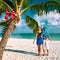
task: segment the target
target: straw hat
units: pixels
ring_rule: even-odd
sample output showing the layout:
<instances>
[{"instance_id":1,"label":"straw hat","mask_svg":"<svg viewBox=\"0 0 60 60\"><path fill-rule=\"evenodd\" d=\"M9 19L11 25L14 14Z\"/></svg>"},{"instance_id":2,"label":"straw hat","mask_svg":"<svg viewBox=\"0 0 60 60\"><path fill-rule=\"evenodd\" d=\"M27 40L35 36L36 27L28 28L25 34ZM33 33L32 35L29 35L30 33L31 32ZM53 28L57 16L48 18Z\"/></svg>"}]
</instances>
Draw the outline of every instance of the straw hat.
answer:
<instances>
[{"instance_id":1,"label":"straw hat","mask_svg":"<svg viewBox=\"0 0 60 60\"><path fill-rule=\"evenodd\" d=\"M41 27L40 29L39 27L37 30L37 33L41 33L42 31Z\"/></svg>"}]
</instances>

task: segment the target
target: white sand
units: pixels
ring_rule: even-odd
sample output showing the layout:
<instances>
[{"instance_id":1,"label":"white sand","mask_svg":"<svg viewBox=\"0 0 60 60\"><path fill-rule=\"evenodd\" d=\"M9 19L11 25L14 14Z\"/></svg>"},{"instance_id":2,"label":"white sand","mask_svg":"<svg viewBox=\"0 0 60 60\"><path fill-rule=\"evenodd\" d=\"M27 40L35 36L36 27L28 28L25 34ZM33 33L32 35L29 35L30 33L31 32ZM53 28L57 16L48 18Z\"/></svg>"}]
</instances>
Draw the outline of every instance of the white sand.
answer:
<instances>
[{"instance_id":1,"label":"white sand","mask_svg":"<svg viewBox=\"0 0 60 60\"><path fill-rule=\"evenodd\" d=\"M37 46L35 42L35 44L31 43L33 42L33 39L18 39L14 38L16 39L10 38L9 39L7 43L7 47L6 45L5 51L3 55L3 59L1 60L60 60L60 41L49 41L50 43L49 42L50 49L49 47L50 52L49 50L50 53L49 56L40 56L42 57L38 56L37 55Z\"/></svg>"}]
</instances>

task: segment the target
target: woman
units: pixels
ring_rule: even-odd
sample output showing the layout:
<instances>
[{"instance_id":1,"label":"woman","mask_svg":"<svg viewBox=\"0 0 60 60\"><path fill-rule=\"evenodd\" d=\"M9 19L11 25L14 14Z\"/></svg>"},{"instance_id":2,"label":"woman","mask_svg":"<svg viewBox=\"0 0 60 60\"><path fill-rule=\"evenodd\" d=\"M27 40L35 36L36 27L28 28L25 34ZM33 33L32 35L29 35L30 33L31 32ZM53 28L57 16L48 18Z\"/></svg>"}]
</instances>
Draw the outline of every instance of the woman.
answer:
<instances>
[{"instance_id":1,"label":"woman","mask_svg":"<svg viewBox=\"0 0 60 60\"><path fill-rule=\"evenodd\" d=\"M47 32L44 26L43 28L42 36L43 38L43 51L45 56L48 56L49 54L49 41L48 41L50 38L48 30Z\"/></svg>"},{"instance_id":2,"label":"woman","mask_svg":"<svg viewBox=\"0 0 60 60\"><path fill-rule=\"evenodd\" d=\"M41 36L42 30L41 28L38 28L36 34L36 36L33 42L34 45L34 43L36 38L37 38L37 42L35 43L37 43L38 51L38 56L42 55L42 51L43 39Z\"/></svg>"}]
</instances>

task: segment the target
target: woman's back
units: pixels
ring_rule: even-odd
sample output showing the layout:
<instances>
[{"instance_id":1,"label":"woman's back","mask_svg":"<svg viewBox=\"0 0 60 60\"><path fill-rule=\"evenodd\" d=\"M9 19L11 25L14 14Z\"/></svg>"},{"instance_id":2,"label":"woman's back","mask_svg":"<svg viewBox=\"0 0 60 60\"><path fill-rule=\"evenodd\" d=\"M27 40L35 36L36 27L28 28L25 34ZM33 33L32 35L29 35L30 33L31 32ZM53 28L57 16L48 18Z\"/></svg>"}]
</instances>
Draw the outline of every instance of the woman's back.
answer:
<instances>
[{"instance_id":1,"label":"woman's back","mask_svg":"<svg viewBox=\"0 0 60 60\"><path fill-rule=\"evenodd\" d=\"M38 33L37 36L37 38L40 38L41 37L41 33Z\"/></svg>"}]
</instances>

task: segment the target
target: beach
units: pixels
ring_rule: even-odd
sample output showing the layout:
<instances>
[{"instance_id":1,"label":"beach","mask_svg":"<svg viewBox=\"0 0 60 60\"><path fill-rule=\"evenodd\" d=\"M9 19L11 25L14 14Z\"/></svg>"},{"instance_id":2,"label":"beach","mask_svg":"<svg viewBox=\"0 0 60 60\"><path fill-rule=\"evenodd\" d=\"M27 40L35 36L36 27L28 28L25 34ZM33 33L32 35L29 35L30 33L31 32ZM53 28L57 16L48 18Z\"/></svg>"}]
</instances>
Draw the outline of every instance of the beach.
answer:
<instances>
[{"instance_id":1,"label":"beach","mask_svg":"<svg viewBox=\"0 0 60 60\"><path fill-rule=\"evenodd\" d=\"M37 46L35 41L35 44L33 44L33 39L21 39L13 38L9 38L9 39L6 46L3 56L3 59L1 60L60 60L60 41L52 41L54 40L50 41L49 42L49 56L37 56ZM0 37L0 39L1 39L1 38Z\"/></svg>"}]
</instances>

